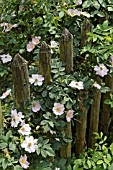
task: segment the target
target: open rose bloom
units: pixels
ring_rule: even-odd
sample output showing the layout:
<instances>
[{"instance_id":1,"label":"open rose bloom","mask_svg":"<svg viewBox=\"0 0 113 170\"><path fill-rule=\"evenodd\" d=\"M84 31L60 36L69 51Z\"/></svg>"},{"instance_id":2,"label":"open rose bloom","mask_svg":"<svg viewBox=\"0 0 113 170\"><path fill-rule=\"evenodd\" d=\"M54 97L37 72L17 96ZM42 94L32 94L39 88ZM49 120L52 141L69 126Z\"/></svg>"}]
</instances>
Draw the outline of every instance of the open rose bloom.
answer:
<instances>
[{"instance_id":1,"label":"open rose bloom","mask_svg":"<svg viewBox=\"0 0 113 170\"><path fill-rule=\"evenodd\" d=\"M32 38L32 43L35 45L39 44L40 42L41 37L39 35L38 37L36 36L37 37Z\"/></svg>"},{"instance_id":2,"label":"open rose bloom","mask_svg":"<svg viewBox=\"0 0 113 170\"><path fill-rule=\"evenodd\" d=\"M36 74L32 74L32 76L29 80L30 83L33 84L35 85L33 86L38 86L36 85L41 86L43 84L44 78L42 75Z\"/></svg>"},{"instance_id":3,"label":"open rose bloom","mask_svg":"<svg viewBox=\"0 0 113 170\"><path fill-rule=\"evenodd\" d=\"M96 65L94 68L94 71L96 71L96 74L102 77L103 77L108 74L108 70L109 71L104 64L99 64L99 66Z\"/></svg>"},{"instance_id":4,"label":"open rose bloom","mask_svg":"<svg viewBox=\"0 0 113 170\"><path fill-rule=\"evenodd\" d=\"M67 122L70 122L73 117L74 110L69 110L66 114L66 118Z\"/></svg>"},{"instance_id":5,"label":"open rose bloom","mask_svg":"<svg viewBox=\"0 0 113 170\"><path fill-rule=\"evenodd\" d=\"M78 90L84 89L84 86L82 81L77 82L75 81L70 81L72 82L68 85L72 88L75 89L80 89Z\"/></svg>"},{"instance_id":6,"label":"open rose bloom","mask_svg":"<svg viewBox=\"0 0 113 170\"><path fill-rule=\"evenodd\" d=\"M4 99L11 93L11 89L9 89L5 92L4 92L0 98L0 99Z\"/></svg>"},{"instance_id":7,"label":"open rose bloom","mask_svg":"<svg viewBox=\"0 0 113 170\"><path fill-rule=\"evenodd\" d=\"M22 154L19 160L20 165L21 163L22 168L27 169L28 168L30 163L27 161L27 158L26 153L23 157Z\"/></svg>"},{"instance_id":8,"label":"open rose bloom","mask_svg":"<svg viewBox=\"0 0 113 170\"><path fill-rule=\"evenodd\" d=\"M41 106L39 102L37 101L33 101L32 104L32 111L34 112L38 112L41 108Z\"/></svg>"},{"instance_id":9,"label":"open rose bloom","mask_svg":"<svg viewBox=\"0 0 113 170\"><path fill-rule=\"evenodd\" d=\"M8 54L2 54L4 55L0 55L0 57L3 63L7 63L11 61L12 60L12 56Z\"/></svg>"},{"instance_id":10,"label":"open rose bloom","mask_svg":"<svg viewBox=\"0 0 113 170\"><path fill-rule=\"evenodd\" d=\"M22 112L18 112L18 114L16 109L12 110L11 111L11 119L12 117L11 123L11 127L17 127L18 125L22 120L23 117L24 119L24 115L22 115Z\"/></svg>"},{"instance_id":11,"label":"open rose bloom","mask_svg":"<svg viewBox=\"0 0 113 170\"><path fill-rule=\"evenodd\" d=\"M30 152L28 153L32 153L36 151L37 147L37 139L33 139L35 138L32 136L28 137L30 136L26 136L25 139L21 145L21 147L25 149L25 151Z\"/></svg>"},{"instance_id":12,"label":"open rose bloom","mask_svg":"<svg viewBox=\"0 0 113 170\"><path fill-rule=\"evenodd\" d=\"M30 52L35 48L35 44L34 46L33 42L29 42L27 45L27 51Z\"/></svg>"},{"instance_id":13,"label":"open rose bloom","mask_svg":"<svg viewBox=\"0 0 113 170\"><path fill-rule=\"evenodd\" d=\"M30 124L24 124L18 131L20 134L28 136L30 134L31 128L29 125Z\"/></svg>"},{"instance_id":14,"label":"open rose bloom","mask_svg":"<svg viewBox=\"0 0 113 170\"><path fill-rule=\"evenodd\" d=\"M64 105L59 103L54 103L53 112L55 115L62 115L64 112Z\"/></svg>"},{"instance_id":15,"label":"open rose bloom","mask_svg":"<svg viewBox=\"0 0 113 170\"><path fill-rule=\"evenodd\" d=\"M97 88L98 89L102 88L101 87L97 82L94 82L93 86Z\"/></svg>"},{"instance_id":16,"label":"open rose bloom","mask_svg":"<svg viewBox=\"0 0 113 170\"><path fill-rule=\"evenodd\" d=\"M68 9L68 14L72 17L76 16L80 16L81 14L81 12L76 9Z\"/></svg>"}]
</instances>

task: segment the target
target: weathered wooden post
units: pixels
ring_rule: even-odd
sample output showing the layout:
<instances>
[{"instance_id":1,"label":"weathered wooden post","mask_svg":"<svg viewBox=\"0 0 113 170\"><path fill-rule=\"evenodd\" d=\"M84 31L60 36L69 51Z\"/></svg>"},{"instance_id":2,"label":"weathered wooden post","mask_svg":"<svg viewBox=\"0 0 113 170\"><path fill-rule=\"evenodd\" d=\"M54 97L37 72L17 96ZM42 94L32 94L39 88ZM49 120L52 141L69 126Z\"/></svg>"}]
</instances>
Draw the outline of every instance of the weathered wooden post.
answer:
<instances>
[{"instance_id":1,"label":"weathered wooden post","mask_svg":"<svg viewBox=\"0 0 113 170\"><path fill-rule=\"evenodd\" d=\"M100 107L101 97L101 91L98 89L94 89L93 92L93 103L91 107L90 123L89 128L89 132L88 143L88 147L92 148L93 150L95 147L96 140L95 137L94 132L97 132L98 134L99 122ZM101 82L101 78L99 77L97 77L97 82L101 83L99 82Z\"/></svg>"},{"instance_id":2,"label":"weathered wooden post","mask_svg":"<svg viewBox=\"0 0 113 170\"><path fill-rule=\"evenodd\" d=\"M73 35L66 29L64 29L64 33L61 37L60 46L60 58L63 63L64 61L66 65L65 66L65 71L67 74L72 72L73 70ZM62 146L60 152L61 158L66 158L71 157L71 142L69 142L66 146ZM72 133L71 126L71 122L67 122L66 124L66 128L63 131L65 132L65 136L71 139L72 139Z\"/></svg>"},{"instance_id":3,"label":"weathered wooden post","mask_svg":"<svg viewBox=\"0 0 113 170\"><path fill-rule=\"evenodd\" d=\"M92 28L92 25L86 17L83 22L83 24L81 28L81 47L85 47L83 46L85 45L89 42L87 42L88 37L87 33L90 32L91 32Z\"/></svg>"},{"instance_id":4,"label":"weathered wooden post","mask_svg":"<svg viewBox=\"0 0 113 170\"><path fill-rule=\"evenodd\" d=\"M85 107L83 103L84 103L84 99L85 101L88 97L88 92L83 90L84 91L80 91L79 96L79 109L82 113L82 114L77 116L77 120L79 121L76 121L76 155L78 155L83 152L83 150L86 144L86 136L87 120L87 112L88 112L86 107Z\"/></svg>"},{"instance_id":5,"label":"weathered wooden post","mask_svg":"<svg viewBox=\"0 0 113 170\"><path fill-rule=\"evenodd\" d=\"M84 99L85 101L88 97L88 91L82 90L81 92L80 90L79 97L79 109L82 113L82 114L77 116L78 121L76 123L76 155L78 155L83 152L83 150L86 144L86 137L87 121L87 114L88 110L87 109L84 105ZM81 29L81 42L80 46L83 47L88 43L87 41L88 37L87 33L91 31L92 27L91 23L87 20L89 19L84 19ZM84 53L81 57L83 60L84 62L84 56L85 58ZM87 71L87 67L86 65L86 69ZM84 97L85 95L85 99Z\"/></svg>"},{"instance_id":6,"label":"weathered wooden post","mask_svg":"<svg viewBox=\"0 0 113 170\"><path fill-rule=\"evenodd\" d=\"M108 74L105 78L105 85L111 89L111 91L109 92L105 92L107 93L102 94L102 98L101 102L102 104L100 118L100 128L99 126L100 131L101 131L105 134L103 135L107 135L107 137L109 133L108 128L109 130L110 120L110 115L111 109L110 105L103 104L105 103L103 102L107 99L110 99L110 94L113 94L113 77L110 77Z\"/></svg>"},{"instance_id":7,"label":"weathered wooden post","mask_svg":"<svg viewBox=\"0 0 113 170\"><path fill-rule=\"evenodd\" d=\"M1 100L0 98L0 129L3 128L3 122L2 113Z\"/></svg>"},{"instance_id":8,"label":"weathered wooden post","mask_svg":"<svg viewBox=\"0 0 113 170\"><path fill-rule=\"evenodd\" d=\"M16 108L22 110L24 109L24 104L26 100L26 99L30 99L30 89L29 78L27 65L27 61L18 54L16 54L13 60L12 67L13 78L14 88L14 92L15 98Z\"/></svg>"},{"instance_id":9,"label":"weathered wooden post","mask_svg":"<svg viewBox=\"0 0 113 170\"><path fill-rule=\"evenodd\" d=\"M73 71L73 36L65 27L63 35L61 36L60 47L60 60L65 63L65 71L67 74Z\"/></svg>"},{"instance_id":10,"label":"weathered wooden post","mask_svg":"<svg viewBox=\"0 0 113 170\"><path fill-rule=\"evenodd\" d=\"M39 55L39 72L44 78L44 82L45 84L49 84L51 79L51 52L49 46L45 43L47 42L42 42L42 44L40 48Z\"/></svg>"}]
</instances>

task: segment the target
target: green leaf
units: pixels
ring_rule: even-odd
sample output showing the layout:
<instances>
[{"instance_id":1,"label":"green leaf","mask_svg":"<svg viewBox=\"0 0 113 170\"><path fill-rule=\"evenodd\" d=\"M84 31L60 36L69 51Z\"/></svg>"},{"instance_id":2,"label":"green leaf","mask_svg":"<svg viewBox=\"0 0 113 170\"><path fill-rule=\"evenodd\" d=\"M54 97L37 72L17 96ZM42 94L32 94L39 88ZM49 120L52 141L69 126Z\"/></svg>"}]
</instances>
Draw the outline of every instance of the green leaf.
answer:
<instances>
[{"instance_id":1,"label":"green leaf","mask_svg":"<svg viewBox=\"0 0 113 170\"><path fill-rule=\"evenodd\" d=\"M55 156L55 154L53 150L51 149L52 150L48 149L47 150L46 152L48 156Z\"/></svg>"},{"instance_id":2,"label":"green leaf","mask_svg":"<svg viewBox=\"0 0 113 170\"><path fill-rule=\"evenodd\" d=\"M35 54L39 53L39 49L35 49L37 50L34 50L33 54Z\"/></svg>"},{"instance_id":3,"label":"green leaf","mask_svg":"<svg viewBox=\"0 0 113 170\"><path fill-rule=\"evenodd\" d=\"M10 129L6 134L6 140L8 140L11 136L12 138L12 131Z\"/></svg>"},{"instance_id":4,"label":"green leaf","mask_svg":"<svg viewBox=\"0 0 113 170\"><path fill-rule=\"evenodd\" d=\"M104 12L98 11L97 15L100 17L104 17L105 16Z\"/></svg>"},{"instance_id":5,"label":"green leaf","mask_svg":"<svg viewBox=\"0 0 113 170\"><path fill-rule=\"evenodd\" d=\"M51 127L54 127L54 125L52 121L50 121L48 122Z\"/></svg>"},{"instance_id":6,"label":"green leaf","mask_svg":"<svg viewBox=\"0 0 113 170\"><path fill-rule=\"evenodd\" d=\"M14 170L22 170L23 169L20 165L16 165L15 167L14 165Z\"/></svg>"},{"instance_id":7,"label":"green leaf","mask_svg":"<svg viewBox=\"0 0 113 170\"><path fill-rule=\"evenodd\" d=\"M1 149L5 149L7 147L7 143L0 143L0 147Z\"/></svg>"},{"instance_id":8,"label":"green leaf","mask_svg":"<svg viewBox=\"0 0 113 170\"><path fill-rule=\"evenodd\" d=\"M40 124L40 125L44 125L48 123L48 121L46 120L42 120Z\"/></svg>"},{"instance_id":9,"label":"green leaf","mask_svg":"<svg viewBox=\"0 0 113 170\"><path fill-rule=\"evenodd\" d=\"M67 166L67 170L72 170L72 168L70 164Z\"/></svg>"},{"instance_id":10,"label":"green leaf","mask_svg":"<svg viewBox=\"0 0 113 170\"><path fill-rule=\"evenodd\" d=\"M91 168L91 161L89 160L87 160L87 165L88 163L89 168Z\"/></svg>"},{"instance_id":11,"label":"green leaf","mask_svg":"<svg viewBox=\"0 0 113 170\"><path fill-rule=\"evenodd\" d=\"M103 164L103 160L99 160L95 163L98 165Z\"/></svg>"},{"instance_id":12,"label":"green leaf","mask_svg":"<svg viewBox=\"0 0 113 170\"><path fill-rule=\"evenodd\" d=\"M110 161L105 157L104 158L104 162L109 165Z\"/></svg>"},{"instance_id":13,"label":"green leaf","mask_svg":"<svg viewBox=\"0 0 113 170\"><path fill-rule=\"evenodd\" d=\"M111 101L108 99L107 98L104 102L104 104L108 104L107 105L111 104Z\"/></svg>"},{"instance_id":14,"label":"green leaf","mask_svg":"<svg viewBox=\"0 0 113 170\"><path fill-rule=\"evenodd\" d=\"M100 4L103 8L106 8L107 5L105 1L103 0L98 0Z\"/></svg>"},{"instance_id":15,"label":"green leaf","mask_svg":"<svg viewBox=\"0 0 113 170\"><path fill-rule=\"evenodd\" d=\"M109 6L111 7L108 7L108 11L113 11L113 7Z\"/></svg>"},{"instance_id":16,"label":"green leaf","mask_svg":"<svg viewBox=\"0 0 113 170\"><path fill-rule=\"evenodd\" d=\"M5 158L2 163L3 170L5 170L6 169L8 165L8 162Z\"/></svg>"},{"instance_id":17,"label":"green leaf","mask_svg":"<svg viewBox=\"0 0 113 170\"><path fill-rule=\"evenodd\" d=\"M50 129L50 128L47 123L44 127L44 129L47 133Z\"/></svg>"},{"instance_id":18,"label":"green leaf","mask_svg":"<svg viewBox=\"0 0 113 170\"><path fill-rule=\"evenodd\" d=\"M38 154L36 155L39 155L41 151L40 147L37 147L36 153Z\"/></svg>"},{"instance_id":19,"label":"green leaf","mask_svg":"<svg viewBox=\"0 0 113 170\"><path fill-rule=\"evenodd\" d=\"M91 6L93 2L90 0L85 0L87 1L83 2L82 6L84 7L82 8L87 8Z\"/></svg>"},{"instance_id":20,"label":"green leaf","mask_svg":"<svg viewBox=\"0 0 113 170\"><path fill-rule=\"evenodd\" d=\"M61 19L64 15L64 12L62 10L59 14L59 16Z\"/></svg>"},{"instance_id":21,"label":"green leaf","mask_svg":"<svg viewBox=\"0 0 113 170\"><path fill-rule=\"evenodd\" d=\"M47 95L47 91L46 90L42 92L42 97L46 97Z\"/></svg>"},{"instance_id":22,"label":"green leaf","mask_svg":"<svg viewBox=\"0 0 113 170\"><path fill-rule=\"evenodd\" d=\"M44 140L42 141L42 145L44 145L48 143L49 141L49 139Z\"/></svg>"},{"instance_id":23,"label":"green leaf","mask_svg":"<svg viewBox=\"0 0 113 170\"><path fill-rule=\"evenodd\" d=\"M94 0L96 1L93 1L93 6L97 9L101 8L100 7L100 3L99 5L98 1Z\"/></svg>"},{"instance_id":24,"label":"green leaf","mask_svg":"<svg viewBox=\"0 0 113 170\"><path fill-rule=\"evenodd\" d=\"M46 158L47 157L47 153L46 150L41 150L41 155Z\"/></svg>"},{"instance_id":25,"label":"green leaf","mask_svg":"<svg viewBox=\"0 0 113 170\"><path fill-rule=\"evenodd\" d=\"M16 148L16 144L13 144L12 142L10 143L9 144L9 149L15 152Z\"/></svg>"},{"instance_id":26,"label":"green leaf","mask_svg":"<svg viewBox=\"0 0 113 170\"><path fill-rule=\"evenodd\" d=\"M108 168L108 170L113 170L113 162Z\"/></svg>"},{"instance_id":27,"label":"green leaf","mask_svg":"<svg viewBox=\"0 0 113 170\"><path fill-rule=\"evenodd\" d=\"M108 20L105 20L102 25L105 30L108 26Z\"/></svg>"}]
</instances>

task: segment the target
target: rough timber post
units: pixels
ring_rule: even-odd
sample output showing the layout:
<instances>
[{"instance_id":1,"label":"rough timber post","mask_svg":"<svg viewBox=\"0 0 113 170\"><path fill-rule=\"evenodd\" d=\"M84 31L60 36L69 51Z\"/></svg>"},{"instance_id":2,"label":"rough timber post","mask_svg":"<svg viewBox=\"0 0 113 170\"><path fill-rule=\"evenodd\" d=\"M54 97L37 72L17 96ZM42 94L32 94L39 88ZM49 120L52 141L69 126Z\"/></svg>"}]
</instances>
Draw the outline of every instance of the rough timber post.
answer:
<instances>
[{"instance_id":1,"label":"rough timber post","mask_svg":"<svg viewBox=\"0 0 113 170\"><path fill-rule=\"evenodd\" d=\"M45 84L49 84L51 79L51 54L49 46L45 43L47 42L42 42L42 44L40 48L39 55L39 72L44 78L44 82Z\"/></svg>"},{"instance_id":2,"label":"rough timber post","mask_svg":"<svg viewBox=\"0 0 113 170\"><path fill-rule=\"evenodd\" d=\"M83 90L81 92L80 90L79 97L79 110L83 113L80 115L78 115L77 119L79 120L77 121L76 122L76 155L78 155L83 152L83 150L86 144L86 137L87 121L87 114L88 110L87 109L84 105L83 102L84 104L83 100L84 102L84 97L83 97L84 95L86 100L88 97L88 92ZM88 39L87 33L91 31L92 27L91 23L86 19L84 19L81 29L81 48L85 46L88 42L87 41L87 37ZM83 59L84 61L84 54L82 55L80 60ZM87 67L86 65L86 69L87 71Z\"/></svg>"},{"instance_id":3,"label":"rough timber post","mask_svg":"<svg viewBox=\"0 0 113 170\"><path fill-rule=\"evenodd\" d=\"M100 125L99 130L103 132L105 136L106 134L108 137L109 133L110 118L111 109L110 105L103 104L105 103L103 102L107 99L110 99L110 94L113 94L113 77L110 77L108 74L105 78L105 85L111 89L111 91L109 92L105 92L107 93L102 94L102 98L101 102L102 104L102 109L100 119Z\"/></svg>"},{"instance_id":4,"label":"rough timber post","mask_svg":"<svg viewBox=\"0 0 113 170\"><path fill-rule=\"evenodd\" d=\"M88 21L89 20L85 18L83 22L83 24L81 28L81 47L82 47L88 43L87 40L88 36L87 33L90 32L91 32L92 28L92 24Z\"/></svg>"},{"instance_id":5,"label":"rough timber post","mask_svg":"<svg viewBox=\"0 0 113 170\"><path fill-rule=\"evenodd\" d=\"M14 87L14 91L16 106L17 109L23 110L24 108L24 101L25 103L26 99L30 99L30 91L29 78L28 74L27 61L18 54L16 54L13 61L12 66L13 79Z\"/></svg>"},{"instance_id":6,"label":"rough timber post","mask_svg":"<svg viewBox=\"0 0 113 170\"><path fill-rule=\"evenodd\" d=\"M2 113L1 100L0 101L0 129L3 128L3 124Z\"/></svg>"},{"instance_id":7,"label":"rough timber post","mask_svg":"<svg viewBox=\"0 0 113 170\"><path fill-rule=\"evenodd\" d=\"M65 71L67 74L72 72L73 70L73 35L66 29L64 29L64 33L61 37L60 48L60 58L63 63L64 61L66 65L65 66ZM66 146L62 146L60 152L61 158L66 158L71 157L71 143L70 141L67 145L66 143ZM67 122L66 127L64 130L65 134L65 136L71 139L72 139L72 133L71 126L71 122Z\"/></svg>"},{"instance_id":8,"label":"rough timber post","mask_svg":"<svg viewBox=\"0 0 113 170\"><path fill-rule=\"evenodd\" d=\"M63 35L61 36L60 47L60 56L61 62L62 60L65 64L65 70L67 74L73 71L73 36L65 27Z\"/></svg>"},{"instance_id":9,"label":"rough timber post","mask_svg":"<svg viewBox=\"0 0 113 170\"><path fill-rule=\"evenodd\" d=\"M80 90L79 97L79 109L82 113L82 114L77 116L77 120L79 121L76 121L76 155L78 155L83 152L83 150L86 144L86 136L87 120L87 109L84 105L84 103L83 105L85 99L88 98L88 92L83 90L81 92Z\"/></svg>"},{"instance_id":10,"label":"rough timber post","mask_svg":"<svg viewBox=\"0 0 113 170\"><path fill-rule=\"evenodd\" d=\"M99 122L99 117L100 109L101 95L101 91L98 89L94 89L93 94L93 103L91 107L90 123L89 128L89 134L88 143L88 147L92 148L93 150L95 147L96 140L95 137L94 132L97 132L98 134ZM101 78L99 77L97 77L97 82L99 83L101 82Z\"/></svg>"}]
</instances>

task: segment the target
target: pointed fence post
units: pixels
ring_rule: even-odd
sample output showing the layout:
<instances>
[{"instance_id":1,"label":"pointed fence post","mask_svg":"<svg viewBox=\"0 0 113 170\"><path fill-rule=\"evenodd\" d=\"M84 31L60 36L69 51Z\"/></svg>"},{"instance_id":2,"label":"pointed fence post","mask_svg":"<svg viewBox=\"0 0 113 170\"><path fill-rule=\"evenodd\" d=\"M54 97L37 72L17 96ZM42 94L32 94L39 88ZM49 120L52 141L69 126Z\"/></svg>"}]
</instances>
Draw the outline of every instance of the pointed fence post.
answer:
<instances>
[{"instance_id":1,"label":"pointed fence post","mask_svg":"<svg viewBox=\"0 0 113 170\"><path fill-rule=\"evenodd\" d=\"M16 54L13 60L12 67L13 78L14 88L14 92L15 98L16 108L22 110L22 112L24 108L24 104L26 100L26 99L30 99L30 91L29 78L28 74L27 61L22 57L18 54Z\"/></svg>"},{"instance_id":2,"label":"pointed fence post","mask_svg":"<svg viewBox=\"0 0 113 170\"><path fill-rule=\"evenodd\" d=\"M103 135L107 135L108 137L109 133L110 118L111 109L110 105L103 104L105 103L103 102L107 99L110 99L110 94L113 94L113 77L110 77L108 74L105 78L105 85L111 89L111 91L109 92L105 92L107 93L102 94L102 99L101 104L102 102L102 107L101 107L102 109L100 117L100 128L99 126L100 131L101 131L105 134Z\"/></svg>"},{"instance_id":3,"label":"pointed fence post","mask_svg":"<svg viewBox=\"0 0 113 170\"><path fill-rule=\"evenodd\" d=\"M95 137L94 132L97 132L98 134L99 122L99 117L100 109L101 95L101 91L98 89L94 89L93 92L93 103L91 107L90 123L89 128L89 132L88 143L88 147L94 149L95 147L96 140ZM101 78L99 77L97 77L97 82L101 83L99 82L101 82Z\"/></svg>"},{"instance_id":4,"label":"pointed fence post","mask_svg":"<svg viewBox=\"0 0 113 170\"><path fill-rule=\"evenodd\" d=\"M0 129L3 128L3 123L2 112L1 99L0 100Z\"/></svg>"},{"instance_id":5,"label":"pointed fence post","mask_svg":"<svg viewBox=\"0 0 113 170\"><path fill-rule=\"evenodd\" d=\"M65 70L67 74L73 71L73 36L65 27L63 35L61 36L60 45L60 60L65 63Z\"/></svg>"},{"instance_id":6,"label":"pointed fence post","mask_svg":"<svg viewBox=\"0 0 113 170\"><path fill-rule=\"evenodd\" d=\"M44 82L45 84L49 84L51 79L51 54L49 46L45 43L47 42L42 42L42 44L40 48L39 55L39 72L44 78Z\"/></svg>"},{"instance_id":7,"label":"pointed fence post","mask_svg":"<svg viewBox=\"0 0 113 170\"><path fill-rule=\"evenodd\" d=\"M67 74L72 72L73 70L73 35L66 29L64 29L64 33L61 37L60 46L60 57L61 61L65 63L66 64L65 67L65 71ZM62 146L60 152L61 158L66 158L71 157L71 143L70 141L67 145L66 143L66 146ZM66 137L70 138L71 140L72 138L72 133L71 126L71 122L67 122L66 125L65 129L63 129L64 132Z\"/></svg>"}]
</instances>

